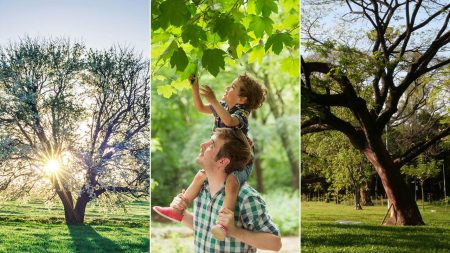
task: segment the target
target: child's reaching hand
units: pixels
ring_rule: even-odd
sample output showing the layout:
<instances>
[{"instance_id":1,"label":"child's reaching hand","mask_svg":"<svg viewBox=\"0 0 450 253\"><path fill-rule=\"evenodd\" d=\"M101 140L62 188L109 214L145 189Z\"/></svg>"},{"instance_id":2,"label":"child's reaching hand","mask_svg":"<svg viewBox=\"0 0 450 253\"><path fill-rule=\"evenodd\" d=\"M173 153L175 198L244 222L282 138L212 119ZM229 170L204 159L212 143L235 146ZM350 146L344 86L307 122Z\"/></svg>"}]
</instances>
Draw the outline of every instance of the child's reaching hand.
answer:
<instances>
[{"instance_id":1,"label":"child's reaching hand","mask_svg":"<svg viewBox=\"0 0 450 253\"><path fill-rule=\"evenodd\" d=\"M216 98L214 92L208 85L203 85L200 89L200 94L205 97L206 100L211 104L212 104L218 100Z\"/></svg>"},{"instance_id":2,"label":"child's reaching hand","mask_svg":"<svg viewBox=\"0 0 450 253\"><path fill-rule=\"evenodd\" d=\"M192 74L191 76L190 74L189 81L191 85L198 85L198 80L195 74Z\"/></svg>"}]
</instances>

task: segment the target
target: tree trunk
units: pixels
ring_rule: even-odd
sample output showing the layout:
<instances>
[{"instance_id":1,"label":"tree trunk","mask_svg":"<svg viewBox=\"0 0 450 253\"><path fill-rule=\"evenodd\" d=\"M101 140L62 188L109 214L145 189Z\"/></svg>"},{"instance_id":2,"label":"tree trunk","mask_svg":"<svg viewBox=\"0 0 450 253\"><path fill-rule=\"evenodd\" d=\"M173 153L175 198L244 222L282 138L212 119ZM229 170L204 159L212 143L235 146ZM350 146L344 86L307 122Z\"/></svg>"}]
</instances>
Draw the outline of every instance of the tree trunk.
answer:
<instances>
[{"instance_id":1,"label":"tree trunk","mask_svg":"<svg viewBox=\"0 0 450 253\"><path fill-rule=\"evenodd\" d=\"M256 174L256 188L258 191L259 192L264 193L264 179L262 171L261 163L261 159L257 156L255 159L255 165L254 163Z\"/></svg>"},{"instance_id":2,"label":"tree trunk","mask_svg":"<svg viewBox=\"0 0 450 253\"><path fill-rule=\"evenodd\" d=\"M86 209L87 204L90 200L89 195L83 191L79 198L77 200L74 211L75 211L76 217L78 218L79 224L84 224L85 211Z\"/></svg>"},{"instance_id":3,"label":"tree trunk","mask_svg":"<svg viewBox=\"0 0 450 253\"><path fill-rule=\"evenodd\" d=\"M285 148L287 154L290 167L291 175L292 175L291 184L292 189L297 190L299 189L299 165L292 149L290 147L289 137L287 135L284 128L279 130L281 131L280 135L282 142L282 143Z\"/></svg>"},{"instance_id":4,"label":"tree trunk","mask_svg":"<svg viewBox=\"0 0 450 253\"><path fill-rule=\"evenodd\" d=\"M74 225L81 224L83 223L80 223L74 210L73 202L71 194L71 192L62 190L58 190L56 191L63 205L66 223L66 224L70 225Z\"/></svg>"},{"instance_id":5,"label":"tree trunk","mask_svg":"<svg viewBox=\"0 0 450 253\"><path fill-rule=\"evenodd\" d=\"M287 132L286 127L282 124L280 124L277 132L281 138L282 144L286 152L288 159L290 167L290 171L292 176L291 181L291 187L295 190L299 190L299 163L297 159L290 143L290 138L291 138ZM281 110L276 101L275 95L271 87L267 74L264 74L264 84L267 90L267 101L269 105L271 111L275 119L277 119L284 115ZM295 140L299 136L295 136Z\"/></svg>"},{"instance_id":6,"label":"tree trunk","mask_svg":"<svg viewBox=\"0 0 450 253\"><path fill-rule=\"evenodd\" d=\"M254 149L255 154L254 166L256 174L257 188L258 192L264 193L263 174L261 164L261 160L259 156L260 151L259 150L259 149L255 144Z\"/></svg>"},{"instance_id":7,"label":"tree trunk","mask_svg":"<svg viewBox=\"0 0 450 253\"><path fill-rule=\"evenodd\" d=\"M263 181L264 183L263 176L263 170L262 170L260 154L262 150L262 149L258 144L257 146L256 140L253 140L254 154L254 165L256 176L257 188L258 192L264 193L264 186ZM256 120L258 117L256 112L254 112L250 115L252 115L252 119ZM263 119L262 120L263 125L265 125L267 120Z\"/></svg>"},{"instance_id":8,"label":"tree trunk","mask_svg":"<svg viewBox=\"0 0 450 253\"><path fill-rule=\"evenodd\" d=\"M421 180L420 182L421 186L422 200L422 209L424 212L424 206L425 200L424 189L423 185L424 187L424 181Z\"/></svg>"},{"instance_id":9,"label":"tree trunk","mask_svg":"<svg viewBox=\"0 0 450 253\"><path fill-rule=\"evenodd\" d=\"M361 204L360 203L361 199L360 192L358 188L354 188L355 198L355 209L358 210L362 210Z\"/></svg>"},{"instance_id":10,"label":"tree trunk","mask_svg":"<svg viewBox=\"0 0 450 253\"><path fill-rule=\"evenodd\" d=\"M392 205L390 216L385 225L423 225L424 223L416 203L409 192L407 186L402 177L399 168L396 168L388 153L382 145L382 142L380 138L378 145L378 153L369 147L363 150L364 154L373 165L378 174L379 175L389 201L390 205Z\"/></svg>"},{"instance_id":11,"label":"tree trunk","mask_svg":"<svg viewBox=\"0 0 450 253\"><path fill-rule=\"evenodd\" d=\"M363 187L360 188L360 194L363 206L372 206L374 205L371 199L370 195L370 191L368 189L368 183L366 183L366 187L365 188Z\"/></svg>"}]
</instances>

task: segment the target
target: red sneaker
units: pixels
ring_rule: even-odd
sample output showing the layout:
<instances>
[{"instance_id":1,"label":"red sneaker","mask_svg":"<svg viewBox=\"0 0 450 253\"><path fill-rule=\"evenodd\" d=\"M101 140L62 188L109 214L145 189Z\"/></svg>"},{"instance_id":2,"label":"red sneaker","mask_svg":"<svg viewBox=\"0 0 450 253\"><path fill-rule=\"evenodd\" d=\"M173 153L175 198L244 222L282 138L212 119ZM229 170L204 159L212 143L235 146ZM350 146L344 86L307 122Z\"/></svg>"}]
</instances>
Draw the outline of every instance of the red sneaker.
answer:
<instances>
[{"instance_id":1,"label":"red sneaker","mask_svg":"<svg viewBox=\"0 0 450 253\"><path fill-rule=\"evenodd\" d=\"M166 218L175 222L181 222L183 215L175 211L170 207L166 207L154 206L153 209L156 212L160 215Z\"/></svg>"},{"instance_id":2,"label":"red sneaker","mask_svg":"<svg viewBox=\"0 0 450 253\"><path fill-rule=\"evenodd\" d=\"M213 235L215 238L216 239L220 241L224 241L227 233L227 228L224 226L220 224L215 224L211 229L211 231Z\"/></svg>"}]
</instances>

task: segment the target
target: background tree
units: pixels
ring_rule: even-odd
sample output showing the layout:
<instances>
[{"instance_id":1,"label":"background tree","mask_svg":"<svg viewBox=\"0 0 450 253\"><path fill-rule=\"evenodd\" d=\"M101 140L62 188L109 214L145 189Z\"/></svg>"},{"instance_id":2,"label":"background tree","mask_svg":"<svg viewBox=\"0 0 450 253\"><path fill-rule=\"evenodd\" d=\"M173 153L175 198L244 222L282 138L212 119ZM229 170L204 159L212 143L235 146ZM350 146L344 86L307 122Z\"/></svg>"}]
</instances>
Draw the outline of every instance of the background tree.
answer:
<instances>
[{"instance_id":1,"label":"background tree","mask_svg":"<svg viewBox=\"0 0 450 253\"><path fill-rule=\"evenodd\" d=\"M83 224L86 204L104 194L107 197L120 196L113 193L138 197L147 195L149 187L148 165L149 149L147 141L149 116L148 63L128 49L115 47L105 51L87 50L80 43L72 43L67 40L36 40L28 38L0 49L0 93L2 97L0 104L0 142L2 152L0 158L0 189L9 191L5 195L13 199L27 194L34 188L51 199L56 193L63 205L67 224Z\"/></svg>"},{"instance_id":2,"label":"background tree","mask_svg":"<svg viewBox=\"0 0 450 253\"><path fill-rule=\"evenodd\" d=\"M436 90L442 87L446 74L445 69L450 60L446 52L450 38L448 26L450 4L436 1L349 1L323 1L324 8L311 9L322 3L305 1L302 28L305 40L305 54L301 62L302 74L302 96L304 105L302 123L302 134L320 131L335 130L342 132L348 137L354 147L364 153L367 159L372 163L381 179L390 203L393 207L387 224L417 225L423 223L421 215L400 174L400 168L441 139L450 134L450 126L446 124L439 124L438 130L431 134L429 138L410 144L407 150L398 155L391 155L381 137L386 127L398 123L401 118L409 116L400 108L418 105L409 99L412 91L424 87L432 93L438 94ZM334 33L323 34L320 27L325 21L325 8L331 6L343 15L331 21L341 26ZM441 109L434 117L433 121L438 122L449 114L447 109ZM336 108L347 111L353 117L349 120L336 115ZM424 97L428 104L433 103L428 97ZM449 102L441 97L439 101Z\"/></svg>"},{"instance_id":3,"label":"background tree","mask_svg":"<svg viewBox=\"0 0 450 253\"><path fill-rule=\"evenodd\" d=\"M417 159L417 165L411 165L405 166L400 170L404 174L409 175L419 180L421 186L422 198L422 209L424 210L425 197L424 190L424 182L428 179L435 177L439 174L442 166L442 161L438 161L434 160L427 162L424 156L420 155Z\"/></svg>"},{"instance_id":4,"label":"background tree","mask_svg":"<svg viewBox=\"0 0 450 253\"><path fill-rule=\"evenodd\" d=\"M354 196L356 209L361 209L361 191L364 191L372 173L373 169L367 161L359 151L353 148L343 134L336 132L331 132L327 133L317 133L302 137L302 149L305 155L313 160L306 166L311 167L309 173L314 173L325 179L330 184L327 190L331 192L337 198L340 191L350 192ZM312 161L315 165L311 165Z\"/></svg>"}]
</instances>

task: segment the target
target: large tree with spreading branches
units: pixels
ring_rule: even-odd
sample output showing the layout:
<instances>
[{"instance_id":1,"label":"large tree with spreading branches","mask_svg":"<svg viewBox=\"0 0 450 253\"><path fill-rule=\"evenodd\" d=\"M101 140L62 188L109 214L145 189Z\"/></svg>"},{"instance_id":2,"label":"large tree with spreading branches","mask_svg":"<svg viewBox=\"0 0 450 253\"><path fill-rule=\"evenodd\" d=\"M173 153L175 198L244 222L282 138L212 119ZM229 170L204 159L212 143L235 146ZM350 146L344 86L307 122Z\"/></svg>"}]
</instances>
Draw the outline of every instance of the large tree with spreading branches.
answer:
<instances>
[{"instance_id":1,"label":"large tree with spreading branches","mask_svg":"<svg viewBox=\"0 0 450 253\"><path fill-rule=\"evenodd\" d=\"M446 1L365 1L348 0L344 1L303 1L302 34L304 41L304 53L301 60L302 134L332 130L344 133L355 148L361 151L372 164L380 177L389 200L391 212L387 224L408 225L419 225L424 223L416 203L400 173L400 168L425 151L434 144L450 134L448 103L449 86L448 77L450 32L448 25L450 18L450 4ZM425 124L415 130L423 136L419 141L407 142L400 153L391 153L383 137L384 131L408 123L408 119L425 110L432 111L429 120L433 124ZM336 18L325 14L331 5ZM329 28L334 26L333 32L324 32L323 27Z\"/></svg>"},{"instance_id":2,"label":"large tree with spreading branches","mask_svg":"<svg viewBox=\"0 0 450 253\"><path fill-rule=\"evenodd\" d=\"M26 195L35 190L48 198L58 196L64 208L66 223L71 224L83 224L87 204L101 196L127 196L139 198L148 195L149 185L149 146L147 141L149 134L149 74L148 61L137 55L131 50L117 46L107 50L88 50L82 44L63 39L49 40L26 38L0 48L0 189L3 195L13 199Z\"/></svg>"}]
</instances>

